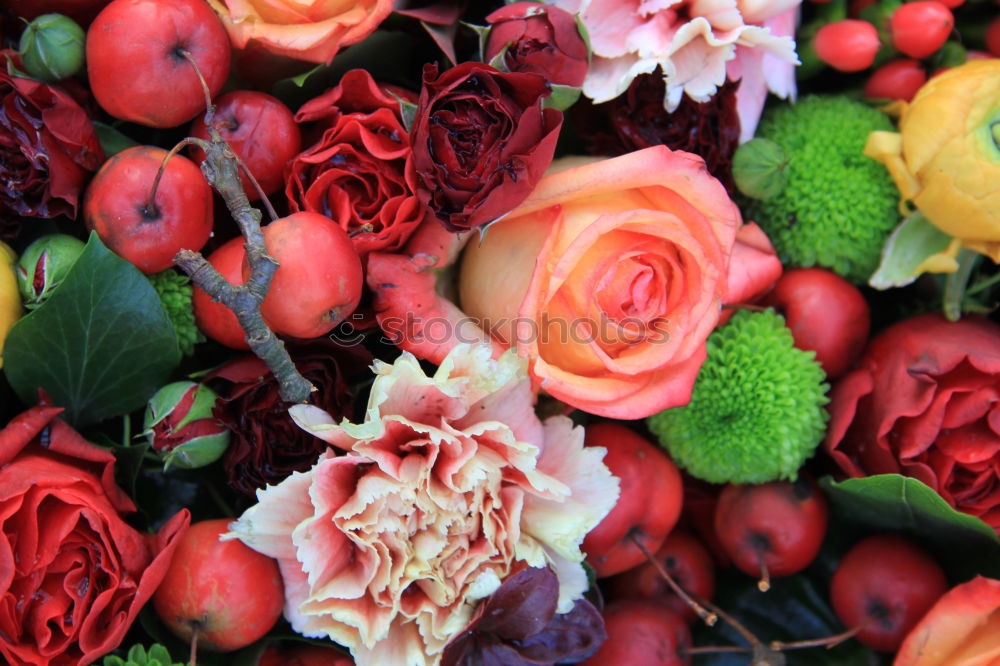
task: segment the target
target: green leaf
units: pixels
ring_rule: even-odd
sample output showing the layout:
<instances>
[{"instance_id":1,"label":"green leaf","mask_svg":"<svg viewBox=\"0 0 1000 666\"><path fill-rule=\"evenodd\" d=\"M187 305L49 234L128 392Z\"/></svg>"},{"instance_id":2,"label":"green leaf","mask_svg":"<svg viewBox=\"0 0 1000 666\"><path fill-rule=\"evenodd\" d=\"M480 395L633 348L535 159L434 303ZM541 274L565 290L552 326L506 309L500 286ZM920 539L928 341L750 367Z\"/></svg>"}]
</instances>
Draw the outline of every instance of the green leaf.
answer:
<instances>
[{"instance_id":1,"label":"green leaf","mask_svg":"<svg viewBox=\"0 0 1000 666\"><path fill-rule=\"evenodd\" d=\"M138 269L106 248L93 231L86 247L63 282L44 304L18 321L9 333L4 350L5 373L11 385L24 403L35 404L39 387L44 389L54 404L66 408L63 417L77 428L131 412L143 406L179 362L180 352L174 329L153 287Z\"/></svg>"},{"instance_id":2,"label":"green leaf","mask_svg":"<svg viewBox=\"0 0 1000 666\"><path fill-rule=\"evenodd\" d=\"M552 93L543 101L544 108L554 108L560 111L564 111L573 105L579 98L581 93L581 89L577 87L557 84L551 84Z\"/></svg>"},{"instance_id":3,"label":"green leaf","mask_svg":"<svg viewBox=\"0 0 1000 666\"><path fill-rule=\"evenodd\" d=\"M400 109L400 117L404 128L409 134L412 130L412 127L414 123L418 106L416 104L404 99L392 91L387 89L388 94L394 98L398 102Z\"/></svg>"},{"instance_id":4,"label":"green leaf","mask_svg":"<svg viewBox=\"0 0 1000 666\"><path fill-rule=\"evenodd\" d=\"M925 260L934 255L943 253L952 241L952 237L936 228L921 213L916 212L906 218L891 234L883 247L880 265L869 281L869 285L876 289L883 290L907 285L915 281L919 276L918 269Z\"/></svg>"},{"instance_id":5,"label":"green leaf","mask_svg":"<svg viewBox=\"0 0 1000 666\"><path fill-rule=\"evenodd\" d=\"M930 550L953 578L963 579L979 573L1000 578L1000 536L988 525L978 518L955 510L931 488L916 479L896 474L884 474L835 482L829 477L824 477L820 483L831 503L834 513L844 519L872 530L904 532L917 539Z\"/></svg>"},{"instance_id":6,"label":"green leaf","mask_svg":"<svg viewBox=\"0 0 1000 666\"><path fill-rule=\"evenodd\" d=\"M139 145L138 143L112 126L98 121L92 121L97 134L98 139L106 157L110 157L128 148Z\"/></svg>"}]
</instances>

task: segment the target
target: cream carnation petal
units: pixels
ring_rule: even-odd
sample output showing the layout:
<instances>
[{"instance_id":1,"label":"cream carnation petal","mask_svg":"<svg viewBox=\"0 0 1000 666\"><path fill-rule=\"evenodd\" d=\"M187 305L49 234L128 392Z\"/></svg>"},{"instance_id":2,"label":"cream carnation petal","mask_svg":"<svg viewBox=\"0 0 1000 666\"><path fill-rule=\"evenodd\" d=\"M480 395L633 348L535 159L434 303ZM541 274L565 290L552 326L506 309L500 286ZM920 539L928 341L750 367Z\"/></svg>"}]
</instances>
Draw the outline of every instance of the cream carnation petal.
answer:
<instances>
[{"instance_id":1,"label":"cream carnation petal","mask_svg":"<svg viewBox=\"0 0 1000 666\"><path fill-rule=\"evenodd\" d=\"M432 666L440 662L439 656L425 654L424 643L414 622L394 623L387 637L370 648L362 645L351 650L357 666Z\"/></svg>"},{"instance_id":2,"label":"cream carnation petal","mask_svg":"<svg viewBox=\"0 0 1000 666\"><path fill-rule=\"evenodd\" d=\"M588 29L590 42L594 55L604 58L616 58L627 54L630 50L626 40L631 32L643 26L645 22L637 11L638 5L637 0L592 0L582 14L582 18Z\"/></svg>"},{"instance_id":3,"label":"cream carnation petal","mask_svg":"<svg viewBox=\"0 0 1000 666\"><path fill-rule=\"evenodd\" d=\"M640 59L637 55L627 54L622 56L613 58L606 58L594 55L582 88L584 94L595 103L610 101L624 92L632 82L634 78L640 74L653 72L659 63L652 59Z\"/></svg>"},{"instance_id":4,"label":"cream carnation petal","mask_svg":"<svg viewBox=\"0 0 1000 666\"><path fill-rule=\"evenodd\" d=\"M590 583L585 568L580 562L569 560L550 550L546 552L548 562L557 576L559 584L559 593L557 605L557 613L568 613L573 607L576 601L581 598L590 587Z\"/></svg>"},{"instance_id":5,"label":"cream carnation petal","mask_svg":"<svg viewBox=\"0 0 1000 666\"><path fill-rule=\"evenodd\" d=\"M571 489L571 496L557 500L551 500L530 494L526 495L522 522L524 531L568 560L578 562L584 560L580 548L584 538L613 508L619 496L619 481L602 462L607 450L601 447L584 447L584 428L574 426L568 417L556 416L545 420L546 445L539 462L540 469L559 479Z\"/></svg>"},{"instance_id":6,"label":"cream carnation petal","mask_svg":"<svg viewBox=\"0 0 1000 666\"><path fill-rule=\"evenodd\" d=\"M238 538L246 545L260 553L279 560L294 560L296 555L291 536L296 526L314 514L308 490L312 482L312 470L305 472L295 472L276 486L269 486L257 492L258 503L248 509L235 521L229 524L230 531L223 535L223 539Z\"/></svg>"}]
</instances>

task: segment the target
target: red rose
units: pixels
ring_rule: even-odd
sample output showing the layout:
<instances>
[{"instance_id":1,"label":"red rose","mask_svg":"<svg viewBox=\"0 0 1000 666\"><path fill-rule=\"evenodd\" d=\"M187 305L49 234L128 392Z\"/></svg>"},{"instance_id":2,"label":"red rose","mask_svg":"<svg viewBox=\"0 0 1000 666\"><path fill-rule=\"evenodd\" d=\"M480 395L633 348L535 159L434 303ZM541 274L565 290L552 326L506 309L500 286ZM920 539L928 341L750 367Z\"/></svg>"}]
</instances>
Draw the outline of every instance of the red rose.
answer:
<instances>
[{"instance_id":1,"label":"red rose","mask_svg":"<svg viewBox=\"0 0 1000 666\"><path fill-rule=\"evenodd\" d=\"M486 17L486 21L492 25L485 49L485 58L489 63L510 42L509 48L505 55L505 62L510 71L535 73L544 77L549 83L577 87L581 87L588 70L588 51L587 46L579 31L575 17L565 10L535 2L518 2L500 8Z\"/></svg>"},{"instance_id":2,"label":"red rose","mask_svg":"<svg viewBox=\"0 0 1000 666\"><path fill-rule=\"evenodd\" d=\"M297 123L320 122L324 130L321 138L312 146L295 157L286 168L286 194L293 211L307 210L330 217L348 232L359 255L364 256L375 250L393 252L401 248L425 215L425 209L416 196L406 165L410 158L409 134L403 126L397 101L378 86L366 70L356 69L346 73L338 86L303 105L296 115Z\"/></svg>"},{"instance_id":3,"label":"red rose","mask_svg":"<svg viewBox=\"0 0 1000 666\"><path fill-rule=\"evenodd\" d=\"M549 91L545 78L527 73L504 73L482 63L465 62L439 75L435 64L426 65L423 72L423 85L412 131L413 163L417 176L417 194L449 231L457 232L469 230L491 222L509 212L529 195L551 162L562 121L562 113L553 109L543 109L542 104Z\"/></svg>"},{"instance_id":4,"label":"red rose","mask_svg":"<svg viewBox=\"0 0 1000 666\"><path fill-rule=\"evenodd\" d=\"M257 490L278 483L294 472L311 469L321 452L328 448L325 442L297 426L288 414L289 404L281 400L279 385L265 363L255 356L249 355L231 361L209 375L205 381L217 378L230 383L220 390L221 397L212 413L232 432L229 446L222 460L231 488L253 498ZM365 372L373 357L361 345L346 347L325 337L315 339L287 342L288 351L298 371L318 389L311 396L312 403L339 418L352 415L354 395L344 377Z\"/></svg>"},{"instance_id":5,"label":"red rose","mask_svg":"<svg viewBox=\"0 0 1000 666\"><path fill-rule=\"evenodd\" d=\"M9 76L6 72L0 70L0 180L5 184L0 190L0 219L18 216L35 217L76 216L78 200L88 173L98 169L104 158L95 130L86 112L67 94L59 89L34 80Z\"/></svg>"},{"instance_id":6,"label":"red rose","mask_svg":"<svg viewBox=\"0 0 1000 666\"><path fill-rule=\"evenodd\" d=\"M871 341L857 369L846 375L834 386L829 407L832 418L824 446L845 473L854 477L885 473L898 473L913 477L933 488L955 508L981 518L1000 531L1000 326L983 318L971 317L952 323L935 313L912 318L890 327Z\"/></svg>"},{"instance_id":7,"label":"red rose","mask_svg":"<svg viewBox=\"0 0 1000 666\"><path fill-rule=\"evenodd\" d=\"M0 653L9 664L74 664L84 666L117 647L142 608L162 580L179 539L191 520L186 508L174 516L155 534L141 533L124 522L120 514L136 510L129 498L114 482L114 455L91 444L56 416L63 409L41 405L18 415L0 433Z\"/></svg>"}]
</instances>

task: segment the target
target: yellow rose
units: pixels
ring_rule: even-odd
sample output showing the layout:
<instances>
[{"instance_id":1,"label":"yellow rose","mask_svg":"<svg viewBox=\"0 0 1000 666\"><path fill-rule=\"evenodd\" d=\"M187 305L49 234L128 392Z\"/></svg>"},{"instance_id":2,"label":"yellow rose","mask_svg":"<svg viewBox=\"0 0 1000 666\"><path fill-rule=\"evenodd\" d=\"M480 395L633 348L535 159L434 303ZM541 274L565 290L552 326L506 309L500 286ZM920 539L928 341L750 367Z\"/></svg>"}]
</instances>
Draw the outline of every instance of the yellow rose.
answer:
<instances>
[{"instance_id":1,"label":"yellow rose","mask_svg":"<svg viewBox=\"0 0 1000 666\"><path fill-rule=\"evenodd\" d=\"M960 240L962 245L989 256L995 262L1000 262L1000 114L1000 59L972 60L933 77L918 92L911 103L900 105L899 133L873 132L866 143L865 154L885 164L900 190L903 200L909 200L934 226Z\"/></svg>"},{"instance_id":2,"label":"yellow rose","mask_svg":"<svg viewBox=\"0 0 1000 666\"><path fill-rule=\"evenodd\" d=\"M0 369L3 365L2 349L5 339L10 329L23 313L22 305L18 289L15 272L16 255L11 248L0 241Z\"/></svg>"}]
</instances>

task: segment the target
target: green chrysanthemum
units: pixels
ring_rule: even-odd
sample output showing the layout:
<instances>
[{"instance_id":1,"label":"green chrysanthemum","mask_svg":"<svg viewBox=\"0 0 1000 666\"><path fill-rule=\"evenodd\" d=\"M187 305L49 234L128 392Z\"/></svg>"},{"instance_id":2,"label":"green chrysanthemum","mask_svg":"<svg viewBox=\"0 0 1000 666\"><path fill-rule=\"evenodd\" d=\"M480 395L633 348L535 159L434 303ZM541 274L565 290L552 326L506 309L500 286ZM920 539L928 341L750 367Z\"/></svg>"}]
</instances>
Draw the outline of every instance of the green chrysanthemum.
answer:
<instances>
[{"instance_id":1,"label":"green chrysanthemum","mask_svg":"<svg viewBox=\"0 0 1000 666\"><path fill-rule=\"evenodd\" d=\"M160 297L162 304L176 331L181 352L187 356L192 354L195 344L205 341L205 337L197 327L192 306L192 289L189 278L173 269L168 269L162 272L147 276Z\"/></svg>"},{"instance_id":2,"label":"green chrysanthemum","mask_svg":"<svg viewBox=\"0 0 1000 666\"><path fill-rule=\"evenodd\" d=\"M728 324L718 329L707 339L707 358L697 377L691 401L687 406L668 409L647 419L649 426L676 463L695 477L714 483L762 483L779 479L794 479L803 462L810 457L824 435L827 413L824 408L828 386L822 368L814 359L815 354L794 348L790 330L785 326L783 318L771 310L761 312L738 311Z\"/></svg>"},{"instance_id":3,"label":"green chrysanthemum","mask_svg":"<svg viewBox=\"0 0 1000 666\"><path fill-rule=\"evenodd\" d=\"M182 664L174 662L166 648L159 644L152 645L148 651L141 645L136 644L130 648L125 658L113 655L106 656L103 660L103 666L182 666Z\"/></svg>"},{"instance_id":4,"label":"green chrysanthemum","mask_svg":"<svg viewBox=\"0 0 1000 666\"><path fill-rule=\"evenodd\" d=\"M772 154L766 164L745 164L742 170L752 186L761 176L760 169L780 170L778 192L760 187L744 188L738 176L742 159L759 161L752 141L741 148L734 159L734 173L741 188L751 195L766 198L748 201L745 207L746 217L755 221L765 230L784 263L800 267L821 266L831 269L855 284L865 283L877 268L885 240L901 219L898 210L899 193L884 165L862 154L868 135L875 130L893 131L894 127L886 114L844 96L809 96L792 105L783 105L770 110L764 115L755 137L773 141L785 155L776 165Z\"/></svg>"}]
</instances>

